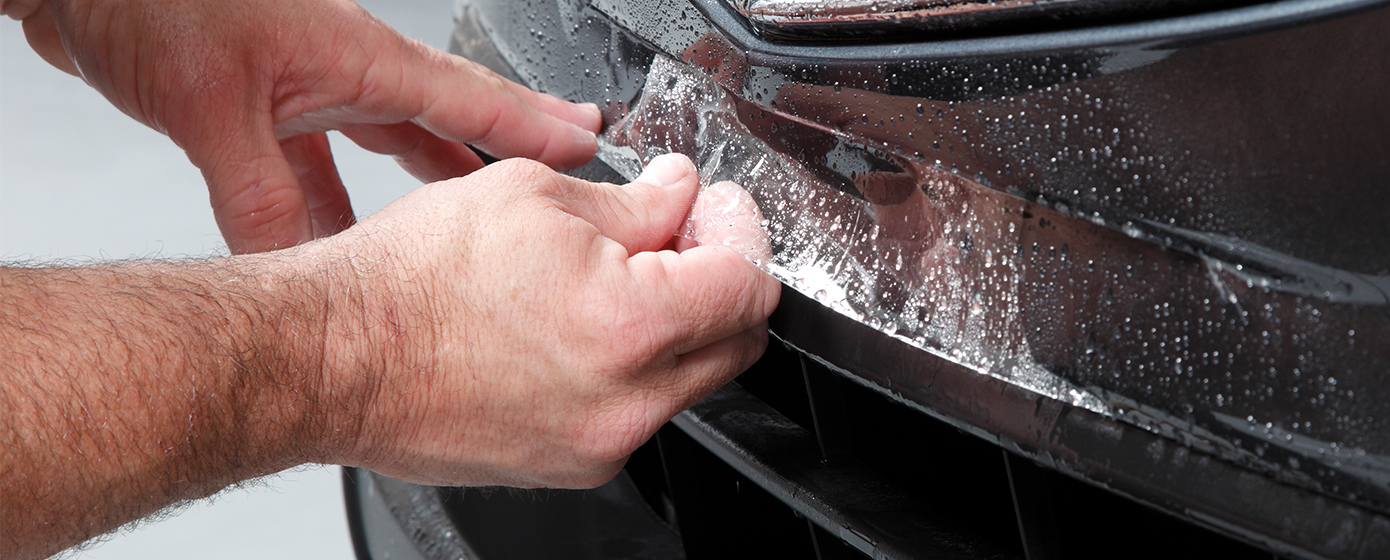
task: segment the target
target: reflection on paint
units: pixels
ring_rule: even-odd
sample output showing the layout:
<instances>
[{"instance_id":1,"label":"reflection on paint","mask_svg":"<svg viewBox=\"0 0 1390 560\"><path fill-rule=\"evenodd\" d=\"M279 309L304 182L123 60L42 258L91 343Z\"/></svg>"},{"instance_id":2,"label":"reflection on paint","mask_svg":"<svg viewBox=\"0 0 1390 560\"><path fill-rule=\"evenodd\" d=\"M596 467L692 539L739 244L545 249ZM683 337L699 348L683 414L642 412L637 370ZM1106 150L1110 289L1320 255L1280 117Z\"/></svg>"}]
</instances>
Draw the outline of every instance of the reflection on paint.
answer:
<instances>
[{"instance_id":1,"label":"reflection on paint","mask_svg":"<svg viewBox=\"0 0 1390 560\"><path fill-rule=\"evenodd\" d=\"M773 249L771 261L757 263L776 278L839 313L928 352L1028 390L1134 424L1291 481L1312 486L1321 484L1309 471L1328 463L1382 488L1390 479L1390 460L1352 444L1318 439L1315 424L1335 424L1327 433L1359 432L1358 423L1379 421L1346 414L1355 390L1339 389L1332 370L1374 367L1380 355L1355 332L1386 332L1383 280L1308 263L1232 239L1145 222L1114 223L1043 199L1027 200L987 187L926 162L876 150L850 134L772 112L732 96L701 70L657 55L638 100L609 127L600 142L600 159L632 178L647 160L672 150L691 156L707 184L733 180L749 190L766 218ZM1235 402L1258 402L1297 419L1300 434L1229 414Z\"/></svg>"}]
</instances>

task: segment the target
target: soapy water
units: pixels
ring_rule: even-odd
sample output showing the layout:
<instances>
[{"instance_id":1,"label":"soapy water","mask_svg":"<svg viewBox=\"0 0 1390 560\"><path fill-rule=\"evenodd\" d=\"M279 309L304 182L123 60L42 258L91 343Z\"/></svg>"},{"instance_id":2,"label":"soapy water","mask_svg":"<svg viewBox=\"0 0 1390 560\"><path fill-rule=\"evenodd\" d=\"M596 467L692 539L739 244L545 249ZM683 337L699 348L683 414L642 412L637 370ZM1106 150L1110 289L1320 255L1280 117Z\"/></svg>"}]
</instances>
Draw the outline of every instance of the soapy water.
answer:
<instances>
[{"instance_id":1,"label":"soapy water","mask_svg":"<svg viewBox=\"0 0 1390 560\"><path fill-rule=\"evenodd\" d=\"M703 73L665 57L656 56L639 100L600 137L599 158L629 179L637 176L646 162L667 152L683 152L695 162L705 189L727 189L729 181L743 186L761 211L772 254L751 260L772 276L836 312L931 353L1028 390L1096 412L1111 413L1106 401L1039 366L1030 356L1026 339L1020 338L1018 276L1009 271L1010 247L973 245L996 237L982 234L999 218L980 215L970 192L944 171L917 165L898 170L856 172L854 187L863 198L830 186L790 156L764 145L740 119L738 102ZM697 204L678 235L694 239L718 227L725 213ZM961 261L982 253L986 254L984 271ZM953 214L950 220L934 219L945 211ZM748 239L747 234L724 239ZM748 247L734 247L747 255Z\"/></svg>"}]
</instances>

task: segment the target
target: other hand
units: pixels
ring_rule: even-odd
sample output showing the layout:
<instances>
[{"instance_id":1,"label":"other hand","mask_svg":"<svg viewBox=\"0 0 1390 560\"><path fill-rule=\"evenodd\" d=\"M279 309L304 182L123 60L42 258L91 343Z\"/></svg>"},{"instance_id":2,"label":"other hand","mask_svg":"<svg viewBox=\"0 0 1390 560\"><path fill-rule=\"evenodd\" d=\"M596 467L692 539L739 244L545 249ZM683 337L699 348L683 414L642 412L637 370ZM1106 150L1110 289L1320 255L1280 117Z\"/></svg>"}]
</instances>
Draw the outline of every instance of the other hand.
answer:
<instances>
[{"instance_id":1,"label":"other hand","mask_svg":"<svg viewBox=\"0 0 1390 560\"><path fill-rule=\"evenodd\" d=\"M526 157L560 169L580 166L592 157L601 119L596 106L572 104L519 86L476 64L405 38L349 0L77 0L2 0L0 11L22 21L29 43L46 61L85 80L129 116L169 136L205 174L219 227L233 252L255 252L286 247L342 230L354 222L348 197L336 170L324 131L337 129L368 150L394 155L406 170L426 182L464 175L483 166L465 142L497 157Z\"/></svg>"}]
</instances>

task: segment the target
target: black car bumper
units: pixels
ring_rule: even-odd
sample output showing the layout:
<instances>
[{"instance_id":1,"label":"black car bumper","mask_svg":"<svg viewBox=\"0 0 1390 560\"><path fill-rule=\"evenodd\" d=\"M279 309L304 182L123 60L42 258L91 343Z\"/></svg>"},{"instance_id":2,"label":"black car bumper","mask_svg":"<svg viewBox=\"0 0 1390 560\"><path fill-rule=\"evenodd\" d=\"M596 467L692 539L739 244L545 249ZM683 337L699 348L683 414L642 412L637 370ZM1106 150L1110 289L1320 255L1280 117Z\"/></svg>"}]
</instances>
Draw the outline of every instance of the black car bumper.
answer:
<instances>
[{"instance_id":1,"label":"black car bumper","mask_svg":"<svg viewBox=\"0 0 1390 560\"><path fill-rule=\"evenodd\" d=\"M797 270L821 270L843 293L788 289L771 329L792 351L775 350L734 386L680 416L634 459L624 484L630 513L658 523L640 540L669 555L673 529L688 556L725 557L779 548L818 556L856 550L877 557L1160 556L1213 551L1317 558L1390 556L1390 385L1386 383L1390 239L1390 113L1382 103L1390 81L1390 50L1378 36L1390 23L1384 2L1288 1L1150 20L1026 33L955 35L937 41L808 43L764 38L723 2L531 2L524 11L505 1L477 0L462 4L454 49L544 92L609 106L606 161L625 172L651 152L685 151L710 175L747 184L769 216L785 280L798 286ZM467 542L507 537L468 522L452 524ZM621 182L610 168L597 162L580 173ZM662 84L704 97L662 100ZM554 532L589 514L550 516ZM497 501L502 494L463 500L470 508ZM901 216L913 226L894 230L882 217ZM396 503L396 520L419 515Z\"/></svg>"}]
</instances>

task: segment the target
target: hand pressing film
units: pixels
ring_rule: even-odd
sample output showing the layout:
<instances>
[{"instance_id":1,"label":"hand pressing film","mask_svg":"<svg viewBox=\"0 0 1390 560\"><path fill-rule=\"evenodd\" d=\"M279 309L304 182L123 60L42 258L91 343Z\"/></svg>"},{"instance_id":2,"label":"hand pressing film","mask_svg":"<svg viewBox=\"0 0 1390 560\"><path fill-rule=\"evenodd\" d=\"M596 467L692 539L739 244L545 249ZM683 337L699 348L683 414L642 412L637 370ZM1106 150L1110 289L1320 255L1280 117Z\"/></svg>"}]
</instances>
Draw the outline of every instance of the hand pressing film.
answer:
<instances>
[{"instance_id":1,"label":"hand pressing film","mask_svg":"<svg viewBox=\"0 0 1390 560\"><path fill-rule=\"evenodd\" d=\"M682 154L654 157L637 179L626 185L586 182L525 160L505 160L465 177L424 186L346 231L307 248L354 256L358 271L377 269L354 294L401 294L390 321L374 317L339 330L349 334L397 323L402 334L358 346L367 353L344 361L344 385L375 378L373 406L348 416L363 425L350 453L331 457L332 462L362 466L401 480L442 485L501 485L527 487L593 487L610 480L632 452L668 420L732 379L758 359L767 343L767 319L780 297L780 284L747 261L769 256L769 245L751 196L730 182L701 190L694 164ZM376 377L354 374L354 364L380 360L381 348L411 348ZM700 217L693 237L703 245L669 251L693 205Z\"/></svg>"},{"instance_id":2,"label":"hand pressing film","mask_svg":"<svg viewBox=\"0 0 1390 560\"><path fill-rule=\"evenodd\" d=\"M730 181L722 181L702 189L687 218L687 223L678 234L675 247L678 252L697 246L718 245L733 249L757 265L762 266L769 262L772 256L769 236L763 225L765 220L752 196L740 186Z\"/></svg>"}]
</instances>

